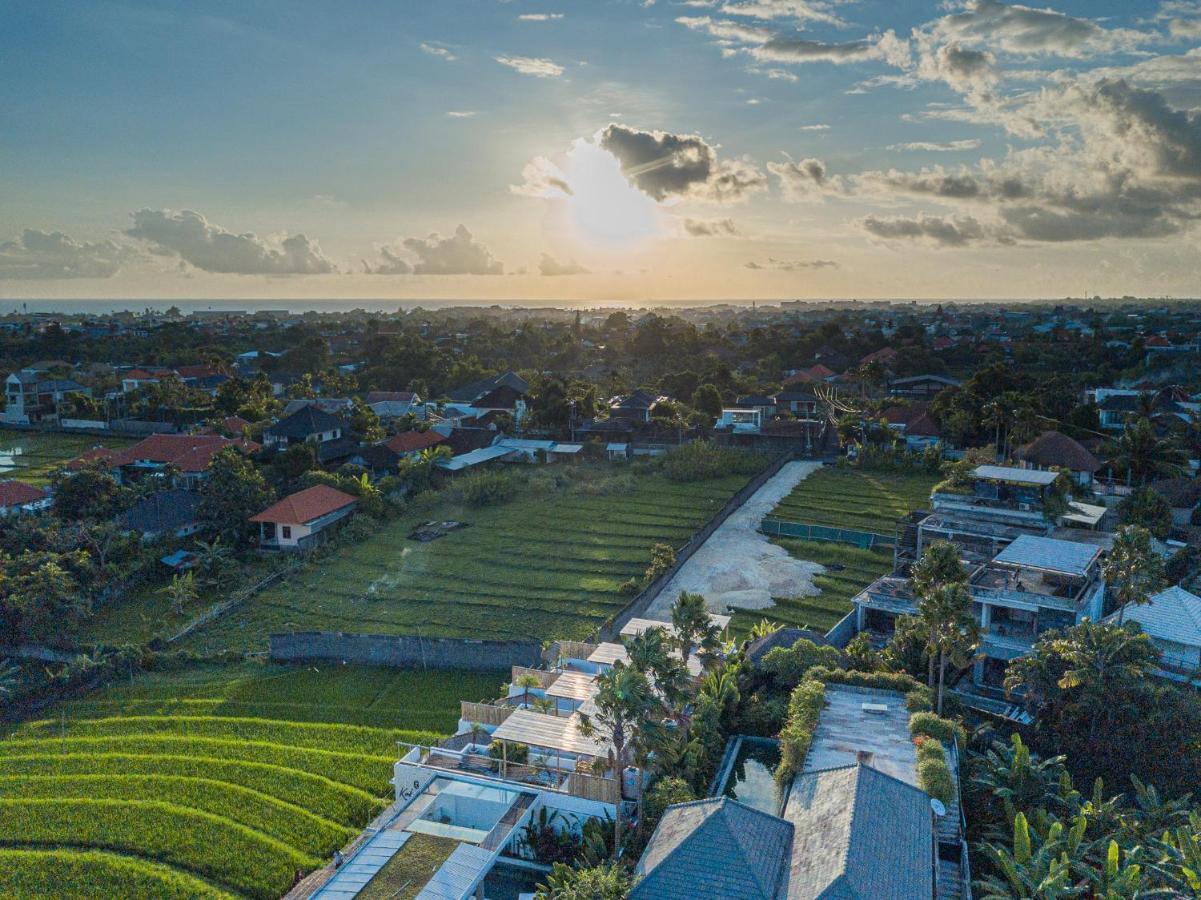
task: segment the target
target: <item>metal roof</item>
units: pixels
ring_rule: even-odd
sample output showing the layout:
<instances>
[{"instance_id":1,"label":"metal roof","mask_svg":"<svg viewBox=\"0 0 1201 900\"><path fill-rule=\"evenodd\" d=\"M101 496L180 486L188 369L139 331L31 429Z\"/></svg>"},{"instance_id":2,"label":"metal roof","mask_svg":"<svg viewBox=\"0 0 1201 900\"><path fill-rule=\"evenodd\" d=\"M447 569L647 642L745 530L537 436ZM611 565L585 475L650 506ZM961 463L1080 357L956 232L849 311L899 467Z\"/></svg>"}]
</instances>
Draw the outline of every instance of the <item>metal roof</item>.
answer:
<instances>
[{"instance_id":1,"label":"metal roof","mask_svg":"<svg viewBox=\"0 0 1201 900\"><path fill-rule=\"evenodd\" d=\"M565 671L545 690L546 697L557 697L566 699L582 701L586 700L597 692L596 676L585 673L570 671Z\"/></svg>"},{"instance_id":2,"label":"metal roof","mask_svg":"<svg viewBox=\"0 0 1201 900\"><path fill-rule=\"evenodd\" d=\"M652 628L662 628L673 636L676 632L674 626L669 622L659 620L635 617L630 619L622 628L619 634L623 637L632 637ZM709 619L720 629L724 630L731 620L731 616L709 613Z\"/></svg>"},{"instance_id":3,"label":"metal roof","mask_svg":"<svg viewBox=\"0 0 1201 900\"><path fill-rule=\"evenodd\" d=\"M538 748L558 750L565 753L578 754L595 757L607 757L611 743L598 734L590 737L583 734L579 714L574 714L567 717L548 715L524 709L516 709L492 734L493 739L524 744Z\"/></svg>"},{"instance_id":4,"label":"metal roof","mask_svg":"<svg viewBox=\"0 0 1201 900\"><path fill-rule=\"evenodd\" d=\"M1043 570L1078 577L1085 575L1093 562L1101 554L1101 549L1094 545L1030 535L1021 535L995 557L993 562Z\"/></svg>"},{"instance_id":5,"label":"metal roof","mask_svg":"<svg viewBox=\"0 0 1201 900\"><path fill-rule=\"evenodd\" d=\"M457 455L448 460L439 461L436 465L449 471L459 471L479 464L498 459L514 451L510 448L502 446L488 446Z\"/></svg>"},{"instance_id":6,"label":"metal roof","mask_svg":"<svg viewBox=\"0 0 1201 900\"><path fill-rule=\"evenodd\" d=\"M468 844L459 844L420 892L416 896L416 900L463 900L468 897L491 868L496 852Z\"/></svg>"},{"instance_id":7,"label":"metal roof","mask_svg":"<svg viewBox=\"0 0 1201 900\"><path fill-rule=\"evenodd\" d=\"M362 846L344 865L337 869L331 878L313 895L315 900L350 900L358 895L387 862L400 851L411 835L408 831L390 830L379 832Z\"/></svg>"},{"instance_id":8,"label":"metal roof","mask_svg":"<svg viewBox=\"0 0 1201 900\"><path fill-rule=\"evenodd\" d=\"M1053 471L1029 469L992 465L982 465L973 470L973 476L984 479L1042 486L1051 485L1058 477L1060 473Z\"/></svg>"}]
</instances>

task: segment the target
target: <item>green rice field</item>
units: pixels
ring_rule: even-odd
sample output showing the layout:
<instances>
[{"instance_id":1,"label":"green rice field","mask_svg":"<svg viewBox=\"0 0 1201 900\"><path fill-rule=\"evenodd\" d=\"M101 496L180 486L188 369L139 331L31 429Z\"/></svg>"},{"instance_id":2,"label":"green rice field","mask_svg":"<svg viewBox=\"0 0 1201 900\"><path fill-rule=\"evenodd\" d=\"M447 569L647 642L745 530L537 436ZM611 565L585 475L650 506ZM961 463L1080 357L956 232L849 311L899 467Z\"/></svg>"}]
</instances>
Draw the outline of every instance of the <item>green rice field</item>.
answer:
<instances>
[{"instance_id":1,"label":"green rice field","mask_svg":"<svg viewBox=\"0 0 1201 900\"><path fill-rule=\"evenodd\" d=\"M85 435L31 432L20 430L0 428L0 480L14 479L41 486L46 485L53 470L97 445L116 449L131 445L134 439L108 436L100 437Z\"/></svg>"},{"instance_id":2,"label":"green rice field","mask_svg":"<svg viewBox=\"0 0 1201 900\"><path fill-rule=\"evenodd\" d=\"M262 650L271 632L315 630L485 638L584 638L622 607L628 598L618 592L622 583L645 572L655 542L681 547L747 480L743 475L690 483L674 483L655 473L628 477L623 490L611 493L571 490L526 493L504 504L484 507L456 506L446 501L388 524L363 542L340 550L286 582L267 589L221 619L185 639L186 646L203 652L220 649ZM453 519L469 524L427 544L411 540L407 535L422 521Z\"/></svg>"},{"instance_id":3,"label":"green rice field","mask_svg":"<svg viewBox=\"0 0 1201 900\"><path fill-rule=\"evenodd\" d=\"M299 875L324 864L335 849L345 845L391 798L390 778L399 740L424 744L452 731L458 717L458 700L494 696L505 673L432 673L340 666L292 668L249 664L223 668L200 666L177 673L140 675L132 682L56 708L54 718L22 724L0 743L0 897L280 897Z\"/></svg>"},{"instance_id":4,"label":"green rice field","mask_svg":"<svg viewBox=\"0 0 1201 900\"><path fill-rule=\"evenodd\" d=\"M939 479L935 476L890 474L832 467L823 467L798 484L796 488L777 505L771 515L783 520L842 528L891 536L896 533L896 520L915 509L929 508L930 490Z\"/></svg>"}]
</instances>

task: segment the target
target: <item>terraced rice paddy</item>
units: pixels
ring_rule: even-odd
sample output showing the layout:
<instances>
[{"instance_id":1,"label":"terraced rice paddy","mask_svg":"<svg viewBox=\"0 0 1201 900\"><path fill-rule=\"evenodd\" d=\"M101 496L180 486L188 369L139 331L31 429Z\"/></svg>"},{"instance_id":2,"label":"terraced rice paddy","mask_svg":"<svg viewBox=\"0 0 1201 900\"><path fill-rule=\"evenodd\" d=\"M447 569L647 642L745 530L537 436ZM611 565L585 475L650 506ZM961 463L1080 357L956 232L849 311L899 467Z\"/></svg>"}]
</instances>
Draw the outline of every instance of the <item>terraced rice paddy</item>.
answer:
<instances>
[{"instance_id":1,"label":"terraced rice paddy","mask_svg":"<svg viewBox=\"0 0 1201 900\"><path fill-rule=\"evenodd\" d=\"M892 536L896 532L896 520L915 509L928 508L930 490L938 479L934 476L889 474L831 467L824 467L801 482L772 512L771 516L789 521L843 528Z\"/></svg>"},{"instance_id":2,"label":"terraced rice paddy","mask_svg":"<svg viewBox=\"0 0 1201 900\"><path fill-rule=\"evenodd\" d=\"M0 428L0 480L14 479L37 485L47 485L52 471L64 463L80 455L86 450L99 445L111 448L121 448L134 443L133 439L114 437L99 437L84 435L31 432L21 430Z\"/></svg>"},{"instance_id":3,"label":"terraced rice paddy","mask_svg":"<svg viewBox=\"0 0 1201 900\"><path fill-rule=\"evenodd\" d=\"M784 520L887 535L895 534L897 520L915 509L928 508L930 490L937 479L933 476L901 475L825 467L811 474L777 505L770 515ZM798 559L819 563L827 570L813 579L821 593L812 597L776 598L776 605L766 610L737 614L732 625L737 629L745 629L761 618L826 631L851 611L851 598L876 578L892 570L892 553L885 550L868 550L841 544L786 538L772 539Z\"/></svg>"},{"instance_id":4,"label":"terraced rice paddy","mask_svg":"<svg viewBox=\"0 0 1201 900\"><path fill-rule=\"evenodd\" d=\"M286 892L299 873L314 869L356 834L391 797L389 780L399 741L428 742L451 731L458 715L457 699L494 695L503 674L423 673L348 667L294 669L247 665L223 669L200 668L177 674L139 677L131 686L104 691L92 699L63 705L56 718L24 724L0 744L0 896L277 897Z\"/></svg>"},{"instance_id":5,"label":"terraced rice paddy","mask_svg":"<svg viewBox=\"0 0 1201 900\"><path fill-rule=\"evenodd\" d=\"M653 543L684 544L747 480L740 476L683 484L671 482L658 475L639 475L626 492L600 494L570 490L520 496L502 505L478 508L442 504L418 517L402 517L358 545L341 550L287 583L269 589L186 641L194 650L262 649L271 632L316 630L486 638L583 638L617 611L629 599L618 592L622 583L644 573ZM470 525L427 544L406 537L417 523L428 519L465 521Z\"/></svg>"}]
</instances>

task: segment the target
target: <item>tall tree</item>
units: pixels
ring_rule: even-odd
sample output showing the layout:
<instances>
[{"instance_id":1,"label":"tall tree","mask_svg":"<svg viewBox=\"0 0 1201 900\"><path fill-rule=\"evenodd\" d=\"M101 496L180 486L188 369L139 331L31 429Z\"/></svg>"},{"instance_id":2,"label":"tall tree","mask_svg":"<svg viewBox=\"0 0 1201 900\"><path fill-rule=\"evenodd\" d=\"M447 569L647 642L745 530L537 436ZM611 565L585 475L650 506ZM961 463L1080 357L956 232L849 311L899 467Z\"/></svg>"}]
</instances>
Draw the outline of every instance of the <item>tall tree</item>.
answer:
<instances>
[{"instance_id":1,"label":"tall tree","mask_svg":"<svg viewBox=\"0 0 1201 900\"><path fill-rule=\"evenodd\" d=\"M1118 604L1118 623L1123 623L1127 605L1143 605L1149 603L1152 595L1164 585L1164 568L1162 559L1152 546L1150 532L1145 528L1135 525L1129 525L1120 529L1115 537L1112 548L1103 568L1103 573L1109 588Z\"/></svg>"},{"instance_id":2,"label":"tall tree","mask_svg":"<svg viewBox=\"0 0 1201 900\"><path fill-rule=\"evenodd\" d=\"M918 600L918 619L925 633L925 644L927 649L928 687L934 691L936 680L936 665L937 651L933 649L939 641L938 630L944 624L941 615L944 611L940 605L928 605L926 601L948 585L967 582L967 572L963 565L959 548L947 541L936 541L927 546L911 571L911 585ZM929 606L924 613L923 606Z\"/></svg>"},{"instance_id":3,"label":"tall tree","mask_svg":"<svg viewBox=\"0 0 1201 900\"><path fill-rule=\"evenodd\" d=\"M1117 438L1106 449L1107 460L1115 472L1125 473L1130 481L1141 485L1154 478L1178 477L1187 473L1187 455L1171 438L1159 438L1148 419L1140 418L1132 425L1128 425Z\"/></svg>"},{"instance_id":4,"label":"tall tree","mask_svg":"<svg viewBox=\"0 0 1201 900\"><path fill-rule=\"evenodd\" d=\"M248 519L271 504L275 498L274 491L252 462L233 447L227 447L214 455L207 469L208 476L200 486L201 502L199 508L199 518L229 544L242 545L250 534Z\"/></svg>"},{"instance_id":5,"label":"tall tree","mask_svg":"<svg viewBox=\"0 0 1201 900\"><path fill-rule=\"evenodd\" d=\"M952 663L958 667L966 666L970 660L972 652L979 642L977 624L971 612L971 599L965 580L940 585L923 597L919 603L918 615L929 635L927 651L932 661L937 657L937 714L942 715L947 665Z\"/></svg>"},{"instance_id":6,"label":"tall tree","mask_svg":"<svg viewBox=\"0 0 1201 900\"><path fill-rule=\"evenodd\" d=\"M711 618L703 596L682 591L673 606L671 612L671 621L676 633L676 638L685 666L694 650L703 650L709 653L715 652L720 645L720 630Z\"/></svg>"}]
</instances>

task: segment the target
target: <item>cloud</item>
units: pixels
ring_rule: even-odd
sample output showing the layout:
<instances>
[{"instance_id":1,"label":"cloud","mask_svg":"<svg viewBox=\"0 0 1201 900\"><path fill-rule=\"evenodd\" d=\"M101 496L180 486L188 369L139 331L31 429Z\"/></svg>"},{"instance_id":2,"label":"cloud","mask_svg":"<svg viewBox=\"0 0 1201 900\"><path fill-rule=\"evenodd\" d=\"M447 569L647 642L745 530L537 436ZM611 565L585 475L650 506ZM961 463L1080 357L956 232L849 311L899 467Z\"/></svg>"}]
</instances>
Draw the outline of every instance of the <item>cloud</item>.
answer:
<instances>
[{"instance_id":1,"label":"cloud","mask_svg":"<svg viewBox=\"0 0 1201 900\"><path fill-rule=\"evenodd\" d=\"M923 215L915 218L896 217L892 218L865 217L860 223L865 230L878 237L888 240L897 239L922 240L942 247L959 247L979 242L985 238L985 230L974 217L940 217Z\"/></svg>"},{"instance_id":2,"label":"cloud","mask_svg":"<svg viewBox=\"0 0 1201 900\"><path fill-rule=\"evenodd\" d=\"M533 157L522 169L522 184L510 186L510 192L526 196L544 198L560 198L573 195L573 190L567 180L566 175L559 166L544 156Z\"/></svg>"},{"instance_id":3,"label":"cloud","mask_svg":"<svg viewBox=\"0 0 1201 900\"><path fill-rule=\"evenodd\" d=\"M728 15L743 16L769 20L773 19L788 18L803 22L809 21L844 27L847 23L835 14L831 8L837 4L816 0L744 0L744 2L728 2L721 5L721 11Z\"/></svg>"},{"instance_id":4,"label":"cloud","mask_svg":"<svg viewBox=\"0 0 1201 900\"><path fill-rule=\"evenodd\" d=\"M679 16L675 21L693 30L702 31L720 39L739 41L749 43L762 43L770 40L774 33L768 28L727 20L716 20L707 16L699 17Z\"/></svg>"},{"instance_id":5,"label":"cloud","mask_svg":"<svg viewBox=\"0 0 1201 900\"><path fill-rule=\"evenodd\" d=\"M428 42L422 42L419 48L426 53L440 58L446 61L455 61L458 57L445 46L440 44Z\"/></svg>"},{"instance_id":6,"label":"cloud","mask_svg":"<svg viewBox=\"0 0 1201 900\"><path fill-rule=\"evenodd\" d=\"M998 82L1000 77L993 54L986 51L966 48L956 41L935 48L925 48L919 52L919 60L916 75L925 80L941 80L959 92L967 94L981 94L989 90Z\"/></svg>"},{"instance_id":7,"label":"cloud","mask_svg":"<svg viewBox=\"0 0 1201 900\"><path fill-rule=\"evenodd\" d=\"M403 242L404 247L417 256L418 260L412 267L413 274L422 275L498 275L503 273L503 264L493 257L490 250L483 244L474 240L472 235L465 226L459 225L452 236L444 238L435 233L425 239L411 238Z\"/></svg>"},{"instance_id":8,"label":"cloud","mask_svg":"<svg viewBox=\"0 0 1201 900\"><path fill-rule=\"evenodd\" d=\"M896 64L903 64L908 54L907 43L890 31L878 37L844 42L828 42L776 35L760 45L751 47L747 52L756 59L763 62L795 63L826 62L840 64L873 60L882 60Z\"/></svg>"},{"instance_id":9,"label":"cloud","mask_svg":"<svg viewBox=\"0 0 1201 900\"><path fill-rule=\"evenodd\" d=\"M606 127L598 136L598 144L618 160L628 181L659 202L674 197L719 202L737 202L766 186L766 176L752 163L744 159L718 160L716 149L698 135L678 134L661 131L646 131L614 123Z\"/></svg>"},{"instance_id":10,"label":"cloud","mask_svg":"<svg viewBox=\"0 0 1201 900\"><path fill-rule=\"evenodd\" d=\"M385 247L379 250L383 262L372 265L363 260L364 273L372 275L407 275L412 273L413 269L412 265L389 249Z\"/></svg>"},{"instance_id":11,"label":"cloud","mask_svg":"<svg viewBox=\"0 0 1201 900\"><path fill-rule=\"evenodd\" d=\"M564 71L564 67L546 58L538 58L519 56L499 56L494 59L499 63L515 70L522 74L540 78L552 78L561 76Z\"/></svg>"},{"instance_id":12,"label":"cloud","mask_svg":"<svg viewBox=\"0 0 1201 900\"><path fill-rule=\"evenodd\" d=\"M770 162L766 165L770 173L779 179L784 199L789 202L803 202L821 198L825 194L841 190L843 186L841 179L829 177L824 162L814 158L806 158L799 161Z\"/></svg>"},{"instance_id":13,"label":"cloud","mask_svg":"<svg viewBox=\"0 0 1201 900\"><path fill-rule=\"evenodd\" d=\"M478 115L478 112L473 110L456 110L454 111L447 111L445 115L449 118L460 119L472 118Z\"/></svg>"},{"instance_id":14,"label":"cloud","mask_svg":"<svg viewBox=\"0 0 1201 900\"><path fill-rule=\"evenodd\" d=\"M835 261L826 259L818 259L805 261L783 260L768 256L767 263L760 263L752 260L745 263L743 267L748 269L761 271L772 270L790 272L802 270L808 270L828 268L840 268L839 264Z\"/></svg>"},{"instance_id":15,"label":"cloud","mask_svg":"<svg viewBox=\"0 0 1201 900\"><path fill-rule=\"evenodd\" d=\"M1010 5L991 0L969 0L961 11L939 18L928 30L929 34L941 42L954 41L988 47L993 50L1016 55L1053 55L1076 58L1083 57L1095 52L1130 50L1152 39L1151 35L1131 29L1106 29L1092 20L1073 17L1051 9L1039 9L1017 4Z\"/></svg>"},{"instance_id":16,"label":"cloud","mask_svg":"<svg viewBox=\"0 0 1201 900\"><path fill-rule=\"evenodd\" d=\"M334 264L325 257L316 242L300 234L276 240L263 239L250 232L234 233L209 222L200 214L191 210L165 210L142 209L133 213L134 225L124 233L150 244L152 251L164 255L177 255L188 264L208 272L234 274L300 275L332 273L337 270Z\"/></svg>"},{"instance_id":17,"label":"cloud","mask_svg":"<svg viewBox=\"0 0 1201 900\"><path fill-rule=\"evenodd\" d=\"M797 130L804 132L817 132L829 130L831 126L829 124L819 123L811 124L799 126Z\"/></svg>"},{"instance_id":18,"label":"cloud","mask_svg":"<svg viewBox=\"0 0 1201 900\"><path fill-rule=\"evenodd\" d=\"M888 145L887 149L896 151L960 152L978 149L983 142L979 139L966 139L947 142L936 142L920 141Z\"/></svg>"},{"instance_id":19,"label":"cloud","mask_svg":"<svg viewBox=\"0 0 1201 900\"><path fill-rule=\"evenodd\" d=\"M735 236L740 233L734 221L729 218L703 220L705 219L685 218L681 222L684 232L690 237L706 237Z\"/></svg>"},{"instance_id":20,"label":"cloud","mask_svg":"<svg viewBox=\"0 0 1201 900\"><path fill-rule=\"evenodd\" d=\"M565 17L563 13L528 13L518 15L517 18L520 21L541 22L561 20Z\"/></svg>"},{"instance_id":21,"label":"cloud","mask_svg":"<svg viewBox=\"0 0 1201 900\"><path fill-rule=\"evenodd\" d=\"M546 276L566 276L586 274L590 274L590 270L578 263L573 259L563 264L548 254L542 253L538 268L541 275Z\"/></svg>"},{"instance_id":22,"label":"cloud","mask_svg":"<svg viewBox=\"0 0 1201 900\"><path fill-rule=\"evenodd\" d=\"M27 228L16 239L0 243L0 280L28 279L33 280L79 278L107 278L116 274L123 263L137 255L131 248L109 241L93 243L76 241L61 232L46 232Z\"/></svg>"}]
</instances>

